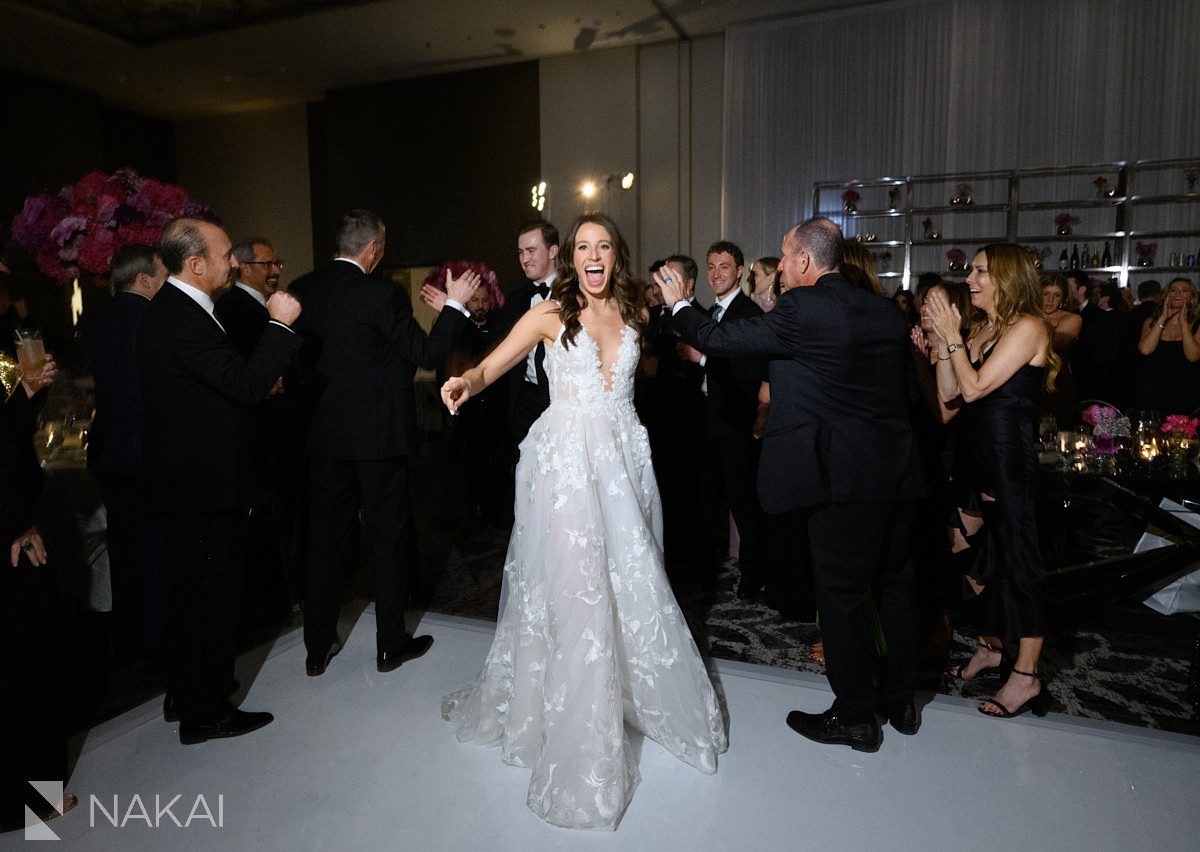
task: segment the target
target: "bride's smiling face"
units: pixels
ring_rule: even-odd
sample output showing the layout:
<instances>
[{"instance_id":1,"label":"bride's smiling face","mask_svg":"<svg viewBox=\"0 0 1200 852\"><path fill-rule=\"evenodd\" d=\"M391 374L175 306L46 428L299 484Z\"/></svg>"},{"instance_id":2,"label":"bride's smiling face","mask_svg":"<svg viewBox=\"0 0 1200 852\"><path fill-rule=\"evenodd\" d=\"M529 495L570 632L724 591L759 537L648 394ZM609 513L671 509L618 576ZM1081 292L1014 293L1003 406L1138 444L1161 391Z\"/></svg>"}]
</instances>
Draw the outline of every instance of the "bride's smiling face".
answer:
<instances>
[{"instance_id":1,"label":"bride's smiling face","mask_svg":"<svg viewBox=\"0 0 1200 852\"><path fill-rule=\"evenodd\" d=\"M578 229L575 235L573 258L574 268L582 291L586 296L604 297L608 295L609 285L616 259L616 251L611 235L603 226L592 222L584 222Z\"/></svg>"}]
</instances>

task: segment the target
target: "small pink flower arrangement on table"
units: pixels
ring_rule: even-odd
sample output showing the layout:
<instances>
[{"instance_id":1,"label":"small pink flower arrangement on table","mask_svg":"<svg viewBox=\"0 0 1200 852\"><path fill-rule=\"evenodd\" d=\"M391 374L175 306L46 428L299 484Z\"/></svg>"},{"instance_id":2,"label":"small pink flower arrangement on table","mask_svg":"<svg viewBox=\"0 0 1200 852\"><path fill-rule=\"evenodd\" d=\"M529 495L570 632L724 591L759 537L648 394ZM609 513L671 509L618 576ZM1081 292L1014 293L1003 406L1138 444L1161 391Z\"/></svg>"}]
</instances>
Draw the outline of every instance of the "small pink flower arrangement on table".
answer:
<instances>
[{"instance_id":1,"label":"small pink flower arrangement on table","mask_svg":"<svg viewBox=\"0 0 1200 852\"><path fill-rule=\"evenodd\" d=\"M1162 424L1161 431L1166 434L1176 437L1194 438L1200 425L1200 419L1180 414L1166 416Z\"/></svg>"},{"instance_id":2,"label":"small pink flower arrangement on table","mask_svg":"<svg viewBox=\"0 0 1200 852\"><path fill-rule=\"evenodd\" d=\"M852 204L857 202L860 198L860 194L854 189L848 189L842 193L841 200L845 203Z\"/></svg>"},{"instance_id":3,"label":"small pink flower arrangement on table","mask_svg":"<svg viewBox=\"0 0 1200 852\"><path fill-rule=\"evenodd\" d=\"M1110 406L1096 404L1084 409L1081 416L1082 421L1093 427L1093 448L1098 454L1109 455L1117 453L1121 448L1121 442L1117 439L1130 437L1130 421L1116 409Z\"/></svg>"}]
</instances>

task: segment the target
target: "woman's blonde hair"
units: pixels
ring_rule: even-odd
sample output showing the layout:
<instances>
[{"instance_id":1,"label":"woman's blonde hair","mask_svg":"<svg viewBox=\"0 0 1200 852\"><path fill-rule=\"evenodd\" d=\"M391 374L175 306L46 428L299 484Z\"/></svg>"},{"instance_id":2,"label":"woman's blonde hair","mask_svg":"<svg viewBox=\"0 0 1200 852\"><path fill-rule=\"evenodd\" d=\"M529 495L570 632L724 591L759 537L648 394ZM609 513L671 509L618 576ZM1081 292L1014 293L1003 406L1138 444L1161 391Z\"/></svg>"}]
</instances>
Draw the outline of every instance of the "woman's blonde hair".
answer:
<instances>
[{"instance_id":1,"label":"woman's blonde hair","mask_svg":"<svg viewBox=\"0 0 1200 852\"><path fill-rule=\"evenodd\" d=\"M1046 318L1043 308L1041 284L1033 253L1028 249L1013 243L993 243L982 248L988 262L987 272L994 288L994 301L999 335L1019 318L1025 316L1034 317L1041 321L1046 331L1043 349L1046 362L1045 390L1052 392L1062 361L1052 348L1053 327Z\"/></svg>"}]
</instances>

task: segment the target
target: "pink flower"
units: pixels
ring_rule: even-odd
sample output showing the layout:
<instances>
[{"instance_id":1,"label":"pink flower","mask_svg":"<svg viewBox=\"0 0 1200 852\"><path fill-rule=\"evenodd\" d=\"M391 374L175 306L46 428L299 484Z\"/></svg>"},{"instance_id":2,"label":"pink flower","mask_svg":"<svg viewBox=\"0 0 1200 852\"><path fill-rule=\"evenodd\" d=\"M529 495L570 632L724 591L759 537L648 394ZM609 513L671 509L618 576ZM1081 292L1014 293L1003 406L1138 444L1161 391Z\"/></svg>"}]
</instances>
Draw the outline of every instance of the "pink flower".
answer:
<instances>
[{"instance_id":1,"label":"pink flower","mask_svg":"<svg viewBox=\"0 0 1200 852\"><path fill-rule=\"evenodd\" d=\"M14 218L12 224L12 235L14 240L25 249L35 251L50 237L50 233L68 211L68 205L62 197L48 193L43 193L27 198L21 211Z\"/></svg>"},{"instance_id":2,"label":"pink flower","mask_svg":"<svg viewBox=\"0 0 1200 852\"><path fill-rule=\"evenodd\" d=\"M65 246L76 234L84 231L88 223L86 217L78 214L72 214L63 218L49 235L50 240L59 246Z\"/></svg>"},{"instance_id":3,"label":"pink flower","mask_svg":"<svg viewBox=\"0 0 1200 852\"><path fill-rule=\"evenodd\" d=\"M1187 437L1195 437L1200 423L1200 419L1180 414L1166 416L1160 430L1164 433Z\"/></svg>"},{"instance_id":4,"label":"pink flower","mask_svg":"<svg viewBox=\"0 0 1200 852\"><path fill-rule=\"evenodd\" d=\"M163 228L161 224L146 222L132 222L118 227L113 249L132 244L157 245L161 237Z\"/></svg>"},{"instance_id":5,"label":"pink flower","mask_svg":"<svg viewBox=\"0 0 1200 852\"><path fill-rule=\"evenodd\" d=\"M80 267L93 274L101 274L108 271L114 251L115 233L107 228L93 228L87 234L79 251L78 259Z\"/></svg>"},{"instance_id":6,"label":"pink flower","mask_svg":"<svg viewBox=\"0 0 1200 852\"><path fill-rule=\"evenodd\" d=\"M846 203L854 203L858 201L860 197L859 193L851 188L842 193L841 200Z\"/></svg>"},{"instance_id":7,"label":"pink flower","mask_svg":"<svg viewBox=\"0 0 1200 852\"><path fill-rule=\"evenodd\" d=\"M1081 419L1086 423L1093 426L1100 422L1117 416L1117 411L1110 406L1092 405L1082 411Z\"/></svg>"},{"instance_id":8,"label":"pink flower","mask_svg":"<svg viewBox=\"0 0 1200 852\"><path fill-rule=\"evenodd\" d=\"M963 263L966 259L966 255L962 250L955 248L946 251L947 260L953 263Z\"/></svg>"},{"instance_id":9,"label":"pink flower","mask_svg":"<svg viewBox=\"0 0 1200 852\"><path fill-rule=\"evenodd\" d=\"M147 178L140 192L132 198L133 206L145 215L152 216L165 222L182 214L188 199L186 193L179 187L162 183Z\"/></svg>"}]
</instances>

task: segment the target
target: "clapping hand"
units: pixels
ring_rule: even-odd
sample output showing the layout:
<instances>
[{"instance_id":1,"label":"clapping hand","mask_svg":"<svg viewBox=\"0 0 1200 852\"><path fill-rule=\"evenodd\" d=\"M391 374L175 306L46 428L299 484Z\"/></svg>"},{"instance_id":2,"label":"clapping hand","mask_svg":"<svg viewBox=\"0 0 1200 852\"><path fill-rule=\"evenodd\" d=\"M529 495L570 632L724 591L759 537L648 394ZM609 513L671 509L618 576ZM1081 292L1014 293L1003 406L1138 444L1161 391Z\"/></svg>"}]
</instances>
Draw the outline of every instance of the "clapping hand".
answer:
<instances>
[{"instance_id":1,"label":"clapping hand","mask_svg":"<svg viewBox=\"0 0 1200 852\"><path fill-rule=\"evenodd\" d=\"M931 347L924 331L918 326L913 326L910 331L910 337L914 346L920 353L926 357L930 356Z\"/></svg>"},{"instance_id":2,"label":"clapping hand","mask_svg":"<svg viewBox=\"0 0 1200 852\"><path fill-rule=\"evenodd\" d=\"M468 269L456 280L448 269L446 275L446 288L448 299L453 300L464 306L470 300L481 280L480 274Z\"/></svg>"},{"instance_id":3,"label":"clapping hand","mask_svg":"<svg viewBox=\"0 0 1200 852\"><path fill-rule=\"evenodd\" d=\"M936 288L929 291L925 298L923 313L928 315L936 335L945 343L961 343L961 326L962 318L957 306L950 304L945 294Z\"/></svg>"},{"instance_id":4,"label":"clapping hand","mask_svg":"<svg viewBox=\"0 0 1200 852\"><path fill-rule=\"evenodd\" d=\"M421 287L420 294L423 301L438 313L442 311L448 298L446 291L440 289L430 284L425 284Z\"/></svg>"},{"instance_id":5,"label":"clapping hand","mask_svg":"<svg viewBox=\"0 0 1200 852\"><path fill-rule=\"evenodd\" d=\"M668 311L672 310L676 302L684 298L684 282L680 280L677 275L673 274L669 267L664 266L653 273L654 281L659 285L664 303Z\"/></svg>"}]
</instances>

